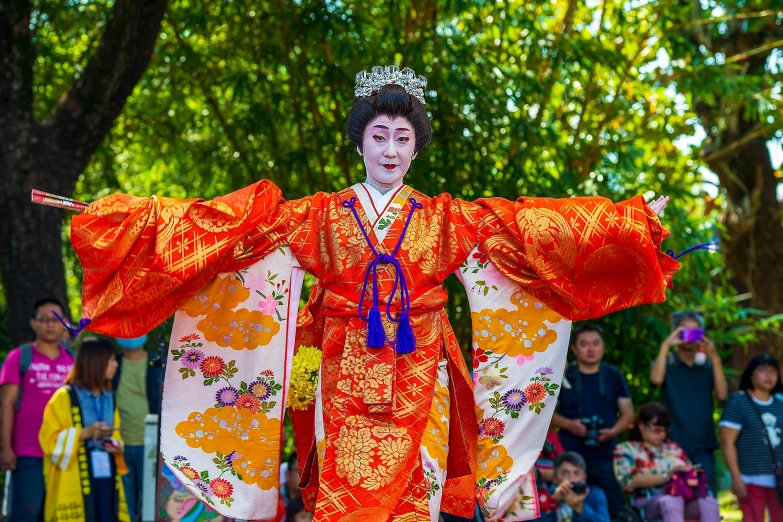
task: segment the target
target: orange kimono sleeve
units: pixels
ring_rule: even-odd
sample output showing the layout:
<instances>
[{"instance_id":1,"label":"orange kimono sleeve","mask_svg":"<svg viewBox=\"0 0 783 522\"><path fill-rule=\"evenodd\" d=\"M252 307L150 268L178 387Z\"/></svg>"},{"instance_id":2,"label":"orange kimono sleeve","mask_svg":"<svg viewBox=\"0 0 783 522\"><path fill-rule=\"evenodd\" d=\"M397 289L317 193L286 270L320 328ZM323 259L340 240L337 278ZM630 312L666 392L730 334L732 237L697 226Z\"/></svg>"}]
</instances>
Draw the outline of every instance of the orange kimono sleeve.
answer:
<instances>
[{"instance_id":1,"label":"orange kimono sleeve","mask_svg":"<svg viewBox=\"0 0 783 522\"><path fill-rule=\"evenodd\" d=\"M125 195L109 196L93 203L72 221L71 241L83 267L83 317L91 319L90 330L107 335L133 337L146 333L172 315L180 304L199 290L218 273L248 266L285 242L285 229L293 217L284 207L279 189L269 181L260 182L211 201L197 199L181 200L161 197L141 198Z\"/></svg>"},{"instance_id":2,"label":"orange kimono sleeve","mask_svg":"<svg viewBox=\"0 0 783 522\"><path fill-rule=\"evenodd\" d=\"M669 234L640 195L616 205L604 198L592 197L556 199L546 198L521 198L515 202L499 199L488 199L478 202L488 210L479 229L478 247L506 277L519 284L564 317L573 320L586 320L638 305L663 302L679 264L661 250L661 243Z\"/></svg>"}]
</instances>

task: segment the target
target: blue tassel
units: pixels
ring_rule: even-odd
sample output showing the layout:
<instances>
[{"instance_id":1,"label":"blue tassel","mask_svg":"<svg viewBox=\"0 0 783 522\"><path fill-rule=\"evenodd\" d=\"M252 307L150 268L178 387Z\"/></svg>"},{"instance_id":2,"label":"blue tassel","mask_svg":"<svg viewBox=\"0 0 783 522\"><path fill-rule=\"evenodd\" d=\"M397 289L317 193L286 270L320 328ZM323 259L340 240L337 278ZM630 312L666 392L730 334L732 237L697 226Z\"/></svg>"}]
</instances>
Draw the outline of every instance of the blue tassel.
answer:
<instances>
[{"instance_id":1,"label":"blue tassel","mask_svg":"<svg viewBox=\"0 0 783 522\"><path fill-rule=\"evenodd\" d=\"M410 322L409 317L407 313L401 313L399 320L399 324L397 332L395 349L398 354L408 354L414 352L416 347L415 337Z\"/></svg>"},{"instance_id":2,"label":"blue tassel","mask_svg":"<svg viewBox=\"0 0 783 522\"><path fill-rule=\"evenodd\" d=\"M383 348L386 342L386 338L384 328L382 323L380 310L376 307L374 307L369 310L368 317L368 325L367 346L374 348Z\"/></svg>"}]
</instances>

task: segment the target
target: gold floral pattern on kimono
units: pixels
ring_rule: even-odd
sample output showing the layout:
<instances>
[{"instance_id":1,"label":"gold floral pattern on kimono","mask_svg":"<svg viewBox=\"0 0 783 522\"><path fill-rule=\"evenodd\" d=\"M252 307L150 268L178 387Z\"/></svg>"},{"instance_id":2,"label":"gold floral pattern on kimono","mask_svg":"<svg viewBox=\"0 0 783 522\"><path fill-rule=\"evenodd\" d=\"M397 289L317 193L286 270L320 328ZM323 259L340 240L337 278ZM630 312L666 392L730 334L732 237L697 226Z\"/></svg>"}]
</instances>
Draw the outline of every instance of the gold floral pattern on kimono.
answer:
<instances>
[{"instance_id":1,"label":"gold floral pattern on kimono","mask_svg":"<svg viewBox=\"0 0 783 522\"><path fill-rule=\"evenodd\" d=\"M281 425L278 419L270 418L263 412L252 413L249 409L237 409L231 405L220 409L210 408L203 412L192 412L186 421L180 422L176 427L177 434L192 448L199 448L206 453L218 453L222 455L236 454L231 466L246 484L255 484L261 489L270 489L278 486L279 455L277 450L279 446Z\"/></svg>"},{"instance_id":2,"label":"gold floral pattern on kimono","mask_svg":"<svg viewBox=\"0 0 783 522\"><path fill-rule=\"evenodd\" d=\"M547 326L547 322L553 323L560 320L561 316L543 303L533 298L527 292L520 290L512 296L511 301L518 309L509 311L505 309L479 311L472 313L474 336L474 341L482 351L499 352L501 346L506 355L516 357L521 355L528 356L536 352L543 352L558 338L555 332ZM480 381L490 389L501 383L498 376L490 376L485 372Z\"/></svg>"},{"instance_id":3,"label":"gold floral pattern on kimono","mask_svg":"<svg viewBox=\"0 0 783 522\"><path fill-rule=\"evenodd\" d=\"M449 390L437 381L435 383L435 391L433 397L433 403L429 413L429 420L422 441L422 445L426 448L429 455L438 465L444 471L447 467L447 459L449 447L449 442L448 438L449 430L448 424L449 418Z\"/></svg>"}]
</instances>

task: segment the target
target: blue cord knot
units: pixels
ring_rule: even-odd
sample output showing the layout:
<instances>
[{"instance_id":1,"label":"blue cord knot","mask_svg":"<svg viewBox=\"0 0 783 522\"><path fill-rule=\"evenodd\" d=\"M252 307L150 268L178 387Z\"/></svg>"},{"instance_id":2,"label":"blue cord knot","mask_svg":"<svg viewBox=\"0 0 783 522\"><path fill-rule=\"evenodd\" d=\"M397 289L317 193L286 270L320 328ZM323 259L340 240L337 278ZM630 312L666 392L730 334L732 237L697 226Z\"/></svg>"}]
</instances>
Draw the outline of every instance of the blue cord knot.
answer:
<instances>
[{"instance_id":1,"label":"blue cord knot","mask_svg":"<svg viewBox=\"0 0 783 522\"><path fill-rule=\"evenodd\" d=\"M365 273L362 291L360 296L358 313L361 318L368 323L367 346L373 348L383 348L388 341L383 326L379 306L377 268L379 264L389 264L394 268L395 279L392 291L386 306L386 315L389 321L398 324L397 334L394 344L395 351L400 354L412 353L415 349L415 337L410 322L410 316L411 303L406 279L399 261L395 257L401 246L415 210L424 206L413 198L409 198L412 208L408 216L397 245L391 254L379 253L373 245L355 209L356 196L342 202L343 208L350 208L362 233L375 257L369 264ZM372 305L366 317L362 312L369 282L372 286ZM400 313L398 318L392 317L391 306L398 289L400 293Z\"/></svg>"},{"instance_id":2,"label":"blue cord knot","mask_svg":"<svg viewBox=\"0 0 783 522\"><path fill-rule=\"evenodd\" d=\"M86 318L82 318L79 322L78 326L74 327L67 321L56 312L57 311L52 310L52 312L59 321L68 331L74 341L82 331L91 323L91 320Z\"/></svg>"}]
</instances>

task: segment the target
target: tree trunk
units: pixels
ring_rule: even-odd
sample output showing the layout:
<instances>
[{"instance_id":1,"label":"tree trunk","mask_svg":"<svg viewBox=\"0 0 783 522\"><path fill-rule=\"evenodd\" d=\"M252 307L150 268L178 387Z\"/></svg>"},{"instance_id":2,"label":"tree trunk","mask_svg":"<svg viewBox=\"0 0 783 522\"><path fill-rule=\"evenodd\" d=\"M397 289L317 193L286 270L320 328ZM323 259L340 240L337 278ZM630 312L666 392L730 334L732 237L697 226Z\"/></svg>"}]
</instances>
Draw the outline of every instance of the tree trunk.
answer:
<instances>
[{"instance_id":1,"label":"tree trunk","mask_svg":"<svg viewBox=\"0 0 783 522\"><path fill-rule=\"evenodd\" d=\"M766 144L776 130L763 118L753 117L744 104L753 104L753 96L740 101L727 90L718 93L708 102L694 95L695 108L708 135L702 153L704 160L718 177L726 198L726 208L720 219L727 232L722 248L728 266L752 295L751 306L771 314L783 314L783 207L777 199L777 181ZM739 69L719 65L725 75L741 75L761 80L769 76L765 65L777 41L783 34L783 29L769 16L753 21L737 19L726 23L722 30L718 24L694 25L689 34L695 49L702 45L712 54L721 53L727 62L735 64ZM783 361L783 336L769 332L762 332L758 343L751 344L749 354L736 354L735 368L742 368L750 355L765 351ZM712 17L712 8L703 9L701 4L695 0L692 4L694 21ZM700 64L705 58L698 53L695 59ZM741 11L741 7L733 6L736 11Z\"/></svg>"},{"instance_id":2,"label":"tree trunk","mask_svg":"<svg viewBox=\"0 0 783 522\"><path fill-rule=\"evenodd\" d=\"M735 182L728 186L729 206L722 219L727 229L729 238L726 242L726 263L743 282L752 296L752 307L774 314L783 313L783 225L781 221L781 207L776 194L778 182L775 176L765 138L754 138L740 148L735 156L728 160L725 165L745 187ZM783 336L770 332L761 332L759 341L751 346L750 353L769 352L779 360L783 360ZM742 122L741 129L747 133L750 128L750 123Z\"/></svg>"},{"instance_id":3,"label":"tree trunk","mask_svg":"<svg viewBox=\"0 0 783 522\"><path fill-rule=\"evenodd\" d=\"M32 331L29 326L29 320L32 316L34 302L44 297L54 297L67 307L66 287L62 254L62 225L63 211L30 204L30 186L49 188L46 174L36 171L25 178L29 180L20 187L5 186L3 190L9 191L6 202L7 208L3 211L0 229L0 242L4 251L0 257L0 272L6 297L11 338L15 344L31 339ZM51 191L58 190L51 186Z\"/></svg>"},{"instance_id":4,"label":"tree trunk","mask_svg":"<svg viewBox=\"0 0 783 522\"><path fill-rule=\"evenodd\" d=\"M149 62L168 0L116 0L97 49L70 90L46 121L38 123L33 116L33 69L34 55L30 29L31 0L0 1L0 252L0 270L9 314L11 338L15 344L30 338L29 320L34 302L43 297L54 297L66 303L65 273L62 258L62 211L30 204L30 190L36 188L65 195L71 194L77 179L108 132Z\"/></svg>"}]
</instances>

